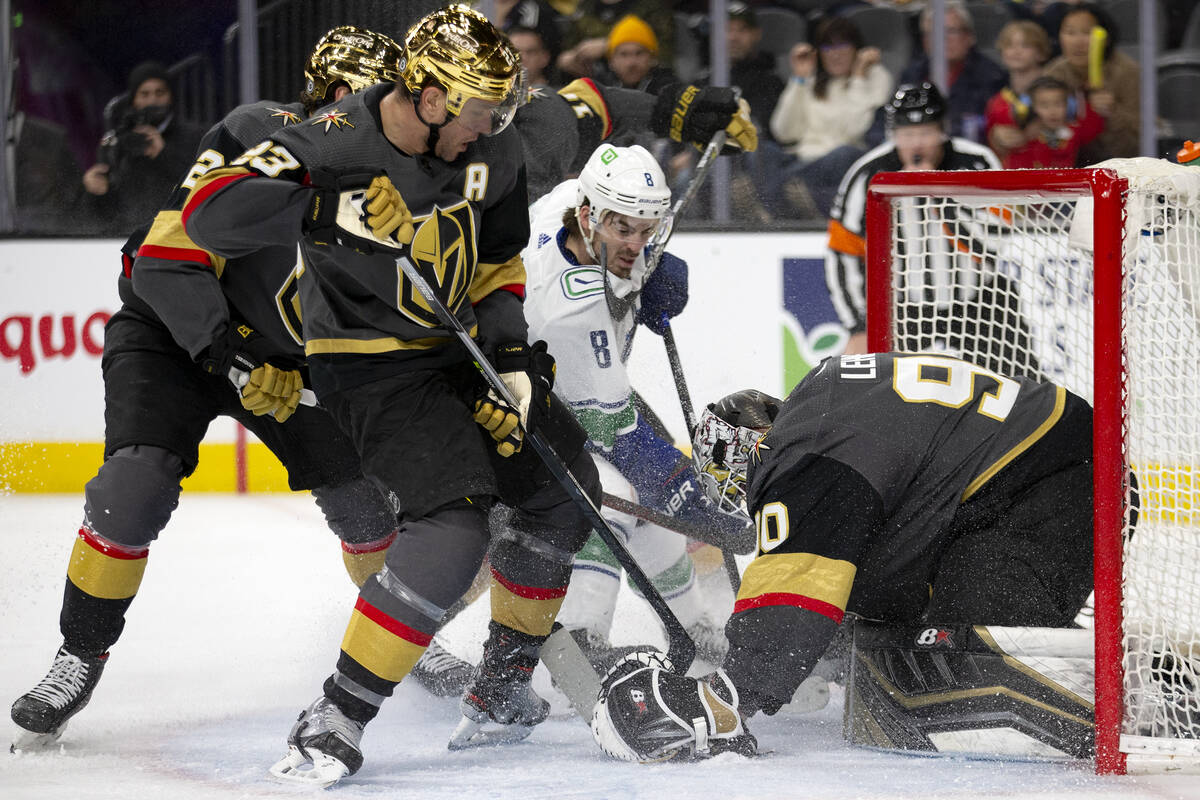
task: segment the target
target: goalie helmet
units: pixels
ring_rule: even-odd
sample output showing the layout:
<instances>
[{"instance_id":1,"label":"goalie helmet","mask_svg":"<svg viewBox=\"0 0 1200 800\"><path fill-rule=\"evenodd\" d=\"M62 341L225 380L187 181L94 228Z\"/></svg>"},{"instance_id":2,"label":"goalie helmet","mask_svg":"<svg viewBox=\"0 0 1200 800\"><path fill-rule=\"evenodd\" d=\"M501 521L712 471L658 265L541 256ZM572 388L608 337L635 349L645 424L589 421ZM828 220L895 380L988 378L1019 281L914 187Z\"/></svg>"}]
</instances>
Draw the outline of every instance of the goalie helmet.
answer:
<instances>
[{"instance_id":1,"label":"goalie helmet","mask_svg":"<svg viewBox=\"0 0 1200 800\"><path fill-rule=\"evenodd\" d=\"M927 123L942 123L946 115L947 105L940 91L931 83L925 82L919 85L906 84L899 87L886 107L886 130L891 131L898 127Z\"/></svg>"},{"instance_id":2,"label":"goalie helmet","mask_svg":"<svg viewBox=\"0 0 1200 800\"><path fill-rule=\"evenodd\" d=\"M477 99L499 105L491 110L490 134L500 133L511 121L524 94L523 77L519 55L507 38L482 14L464 5L452 5L427 15L410 28L406 36L400 66L401 81L413 96L417 96L431 81L445 90L447 111L454 116L460 116L470 100Z\"/></svg>"},{"instance_id":3,"label":"goalie helmet","mask_svg":"<svg viewBox=\"0 0 1200 800\"><path fill-rule=\"evenodd\" d=\"M304 69L306 84L300 98L307 109L313 109L326 103L328 93L333 84L343 80L354 93L377 83L396 81L399 77L399 63L402 53L401 46L388 36L353 26L339 26L330 30L317 42Z\"/></svg>"},{"instance_id":4,"label":"goalie helmet","mask_svg":"<svg viewBox=\"0 0 1200 800\"><path fill-rule=\"evenodd\" d=\"M779 400L758 390L745 390L729 395L706 409L698 422L693 441L692 457L704 492L721 512L742 519L749 519L745 487L748 470L759 442L765 434L762 429L771 427L781 404Z\"/></svg>"}]
</instances>

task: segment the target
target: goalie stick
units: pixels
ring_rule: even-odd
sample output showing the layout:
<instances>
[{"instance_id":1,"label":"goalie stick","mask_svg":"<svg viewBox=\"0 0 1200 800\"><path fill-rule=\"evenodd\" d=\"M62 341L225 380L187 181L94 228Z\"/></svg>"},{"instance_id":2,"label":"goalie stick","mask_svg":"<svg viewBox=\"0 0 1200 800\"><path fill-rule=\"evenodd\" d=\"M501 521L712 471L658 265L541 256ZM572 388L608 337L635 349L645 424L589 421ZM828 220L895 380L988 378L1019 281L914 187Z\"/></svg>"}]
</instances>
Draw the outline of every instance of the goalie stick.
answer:
<instances>
[{"instance_id":1,"label":"goalie stick","mask_svg":"<svg viewBox=\"0 0 1200 800\"><path fill-rule=\"evenodd\" d=\"M553 449L536 430L526 430L525 438L569 496L575 503L664 624L669 641L668 656L685 671L695 657L695 645L684 627L658 591L603 518L601 512ZM394 260L446 328L458 338L491 388L512 407L519 407L517 400L462 324L432 289L413 263L403 256Z\"/></svg>"}]
</instances>

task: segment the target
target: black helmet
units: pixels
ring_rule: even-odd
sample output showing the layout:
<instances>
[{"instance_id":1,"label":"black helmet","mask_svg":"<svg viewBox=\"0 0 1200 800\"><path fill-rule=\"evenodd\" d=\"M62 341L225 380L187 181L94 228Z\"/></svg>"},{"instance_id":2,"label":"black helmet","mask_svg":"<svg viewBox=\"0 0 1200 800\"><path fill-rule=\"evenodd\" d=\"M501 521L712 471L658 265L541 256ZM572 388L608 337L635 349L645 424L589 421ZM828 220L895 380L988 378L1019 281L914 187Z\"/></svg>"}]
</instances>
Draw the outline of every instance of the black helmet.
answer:
<instances>
[{"instance_id":1,"label":"black helmet","mask_svg":"<svg viewBox=\"0 0 1200 800\"><path fill-rule=\"evenodd\" d=\"M753 389L745 389L726 396L712 406L711 410L724 421L735 426L751 428L770 428L781 407L781 401L762 391Z\"/></svg>"},{"instance_id":2,"label":"black helmet","mask_svg":"<svg viewBox=\"0 0 1200 800\"><path fill-rule=\"evenodd\" d=\"M947 109L946 102L936 86L927 81L919 85L906 84L899 87L886 107L886 115L887 127L889 131L897 127L927 123L941 123L945 117Z\"/></svg>"}]
</instances>

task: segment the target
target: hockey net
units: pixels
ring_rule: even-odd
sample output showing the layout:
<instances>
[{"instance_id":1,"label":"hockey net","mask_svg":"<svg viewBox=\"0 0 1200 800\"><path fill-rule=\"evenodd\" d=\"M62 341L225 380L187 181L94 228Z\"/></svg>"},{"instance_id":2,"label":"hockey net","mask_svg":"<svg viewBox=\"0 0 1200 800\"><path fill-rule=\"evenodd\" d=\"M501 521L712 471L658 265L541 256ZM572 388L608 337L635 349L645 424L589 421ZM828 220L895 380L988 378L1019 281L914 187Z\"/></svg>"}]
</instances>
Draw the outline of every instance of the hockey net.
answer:
<instances>
[{"instance_id":1,"label":"hockey net","mask_svg":"<svg viewBox=\"0 0 1200 800\"><path fill-rule=\"evenodd\" d=\"M871 350L937 350L950 352L1002 373L1053 380L1087 399L1095 409L1096 568L1095 591L1097 769L1102 772L1196 769L1200 764L1200 170L1153 159L1122 159L1079 170L895 173L878 175L869 192L867 219L868 338ZM1140 507L1132 511L1129 470L1135 475Z\"/></svg>"}]
</instances>

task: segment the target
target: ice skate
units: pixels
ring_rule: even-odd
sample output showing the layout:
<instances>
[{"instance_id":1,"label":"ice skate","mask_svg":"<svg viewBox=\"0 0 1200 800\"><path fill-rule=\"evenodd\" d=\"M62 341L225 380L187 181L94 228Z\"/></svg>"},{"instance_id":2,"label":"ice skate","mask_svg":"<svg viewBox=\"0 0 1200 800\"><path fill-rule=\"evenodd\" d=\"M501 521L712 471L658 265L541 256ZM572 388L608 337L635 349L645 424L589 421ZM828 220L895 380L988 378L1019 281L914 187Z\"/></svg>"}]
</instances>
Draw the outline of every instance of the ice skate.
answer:
<instances>
[{"instance_id":1,"label":"ice skate","mask_svg":"<svg viewBox=\"0 0 1200 800\"><path fill-rule=\"evenodd\" d=\"M518 741L528 737L534 727L546 719L549 713L549 703L534 692L531 686L532 673L537 663L541 640L498 625L493 622L491 635L485 644L483 660L459 703L463 718L449 740L448 748L453 750Z\"/></svg>"},{"instance_id":2,"label":"ice skate","mask_svg":"<svg viewBox=\"0 0 1200 800\"><path fill-rule=\"evenodd\" d=\"M439 644L435 638L409 673L424 689L434 696L443 697L461 696L474 674L474 666L451 653Z\"/></svg>"},{"instance_id":3,"label":"ice skate","mask_svg":"<svg viewBox=\"0 0 1200 800\"><path fill-rule=\"evenodd\" d=\"M20 730L10 746L10 752L33 750L48 747L60 738L69 719L86 706L103 671L108 653L95 657L81 657L69 652L64 645L59 648L49 672L35 687L15 701L11 710L11 717Z\"/></svg>"},{"instance_id":4,"label":"ice skate","mask_svg":"<svg viewBox=\"0 0 1200 800\"><path fill-rule=\"evenodd\" d=\"M288 737L288 754L269 769L272 776L282 781L307 785L317 788L325 788L358 771L363 761L360 745L364 725L346 716L334 702L322 696L300 714Z\"/></svg>"}]
</instances>

